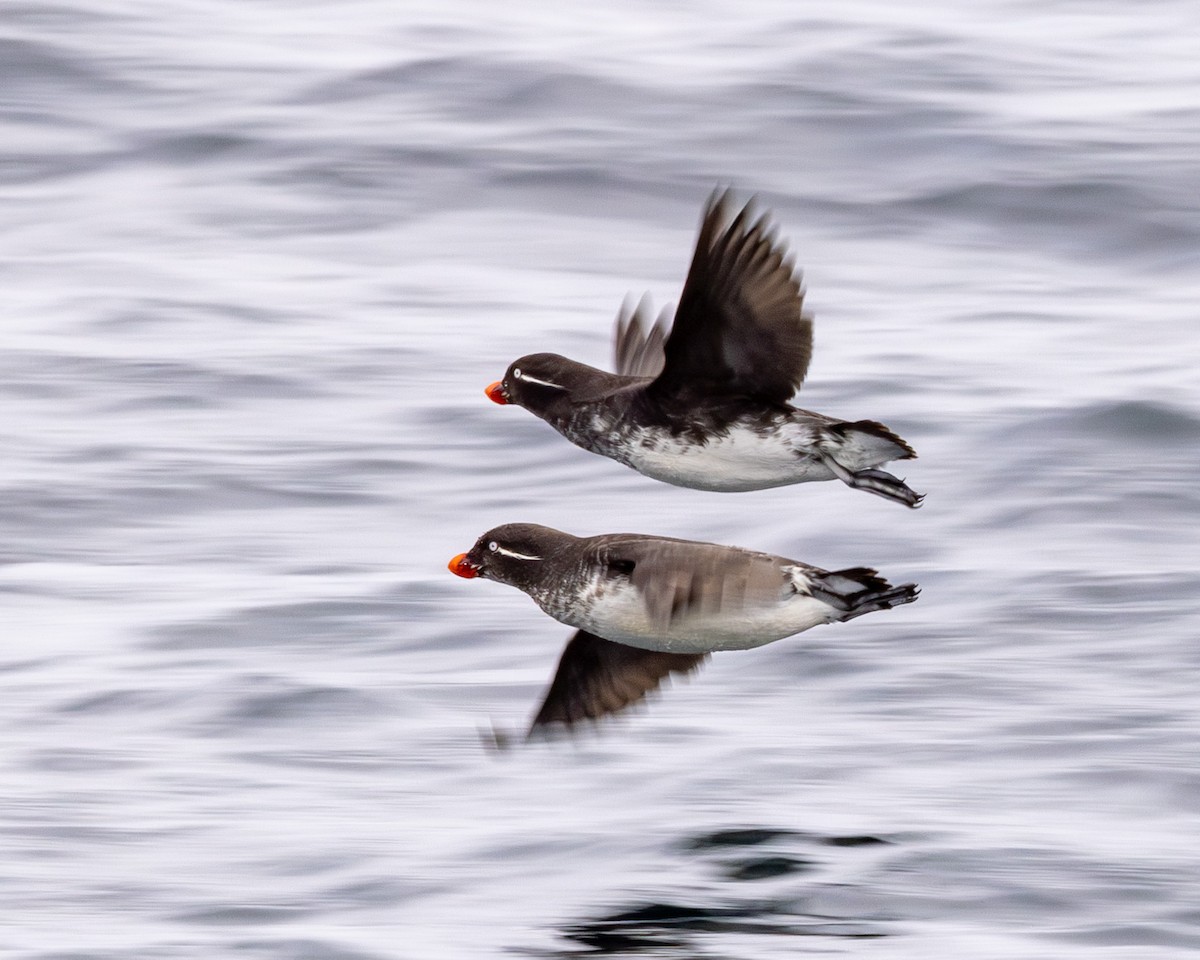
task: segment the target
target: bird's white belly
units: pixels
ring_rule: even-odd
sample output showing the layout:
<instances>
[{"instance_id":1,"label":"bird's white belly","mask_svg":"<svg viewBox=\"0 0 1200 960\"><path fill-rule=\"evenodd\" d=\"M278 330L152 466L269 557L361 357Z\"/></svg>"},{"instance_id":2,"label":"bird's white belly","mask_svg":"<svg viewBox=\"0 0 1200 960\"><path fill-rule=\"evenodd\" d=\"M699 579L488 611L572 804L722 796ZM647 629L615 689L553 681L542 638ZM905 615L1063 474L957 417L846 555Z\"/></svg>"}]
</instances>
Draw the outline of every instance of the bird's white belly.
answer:
<instances>
[{"instance_id":1,"label":"bird's white belly","mask_svg":"<svg viewBox=\"0 0 1200 960\"><path fill-rule=\"evenodd\" d=\"M768 434L738 425L702 444L672 436L664 431L643 430L633 434L622 459L639 472L655 479L685 487L717 491L737 491L754 490L812 480L830 480L834 475L820 460L808 455L816 438L811 430L796 424L784 424L776 431Z\"/></svg>"},{"instance_id":2,"label":"bird's white belly","mask_svg":"<svg viewBox=\"0 0 1200 960\"><path fill-rule=\"evenodd\" d=\"M573 626L610 640L646 649L683 653L693 653L754 648L798 633L817 625L838 619L840 613L830 605L810 596L794 593L782 601L714 613L682 613L661 624L652 619L642 596L631 584L610 584L602 591L593 594L587 604L562 616L562 610L551 613Z\"/></svg>"}]
</instances>

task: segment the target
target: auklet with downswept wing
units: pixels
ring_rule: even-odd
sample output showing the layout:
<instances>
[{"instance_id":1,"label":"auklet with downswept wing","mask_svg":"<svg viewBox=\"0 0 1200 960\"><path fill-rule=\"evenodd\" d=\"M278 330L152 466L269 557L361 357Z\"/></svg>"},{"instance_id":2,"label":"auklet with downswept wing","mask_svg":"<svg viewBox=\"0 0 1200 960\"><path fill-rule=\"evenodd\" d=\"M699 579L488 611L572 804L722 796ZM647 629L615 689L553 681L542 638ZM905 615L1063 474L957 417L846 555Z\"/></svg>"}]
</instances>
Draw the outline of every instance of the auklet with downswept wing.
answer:
<instances>
[{"instance_id":1,"label":"auklet with downswept wing","mask_svg":"<svg viewBox=\"0 0 1200 960\"><path fill-rule=\"evenodd\" d=\"M641 699L670 674L686 674L698 668L711 652L755 648L829 622L842 621L915 601L920 589L910 582L895 587L869 568L850 568L832 572L791 559L736 547L638 534L610 534L581 538L542 525L516 523L499 526L482 535L468 552L453 557L448 568L462 578L483 577L521 589L546 613L577 631L562 654L553 680L530 730L554 723L570 724L612 713Z\"/></svg>"}]
</instances>

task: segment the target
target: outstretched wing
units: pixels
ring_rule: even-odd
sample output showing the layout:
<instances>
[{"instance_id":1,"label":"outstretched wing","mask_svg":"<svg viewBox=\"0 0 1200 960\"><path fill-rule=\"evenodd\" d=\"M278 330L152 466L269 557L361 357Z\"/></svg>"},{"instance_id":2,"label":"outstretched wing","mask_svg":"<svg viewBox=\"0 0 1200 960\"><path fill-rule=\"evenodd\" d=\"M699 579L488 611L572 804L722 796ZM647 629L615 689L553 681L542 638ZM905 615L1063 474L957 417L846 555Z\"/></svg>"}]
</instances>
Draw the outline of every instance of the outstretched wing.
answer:
<instances>
[{"instance_id":1,"label":"outstretched wing","mask_svg":"<svg viewBox=\"0 0 1200 960\"><path fill-rule=\"evenodd\" d=\"M622 375L654 378L661 372L665 361L664 348L670 311L664 310L656 322L652 317L652 305L648 296L642 298L634 308L628 299L623 305L617 316L614 345L615 372Z\"/></svg>"},{"instance_id":2,"label":"outstretched wing","mask_svg":"<svg viewBox=\"0 0 1200 960\"><path fill-rule=\"evenodd\" d=\"M658 687L662 680L672 673L685 674L697 669L708 656L704 654L682 654L645 650L616 643L580 630L569 641L561 657L553 680L542 704L531 725L530 733L547 724L562 723L569 726L583 719L594 719L618 711L639 700Z\"/></svg>"},{"instance_id":3,"label":"outstretched wing","mask_svg":"<svg viewBox=\"0 0 1200 960\"><path fill-rule=\"evenodd\" d=\"M729 191L715 192L707 205L693 259L665 349L665 366L651 388L663 397L684 392L750 396L773 402L786 402L797 390L805 377L812 353L812 319L803 313L803 292L792 261L765 216L755 218L749 203L731 219L732 203Z\"/></svg>"}]
</instances>

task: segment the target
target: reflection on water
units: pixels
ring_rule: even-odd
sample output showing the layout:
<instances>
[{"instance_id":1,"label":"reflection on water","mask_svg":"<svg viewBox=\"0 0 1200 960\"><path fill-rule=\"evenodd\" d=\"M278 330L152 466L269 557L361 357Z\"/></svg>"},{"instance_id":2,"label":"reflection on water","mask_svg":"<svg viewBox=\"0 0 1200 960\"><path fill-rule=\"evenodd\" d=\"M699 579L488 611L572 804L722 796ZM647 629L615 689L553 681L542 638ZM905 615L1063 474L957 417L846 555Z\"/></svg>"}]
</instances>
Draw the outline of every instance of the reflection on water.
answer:
<instances>
[{"instance_id":1,"label":"reflection on water","mask_svg":"<svg viewBox=\"0 0 1200 960\"><path fill-rule=\"evenodd\" d=\"M689 839L678 846L683 854L699 857L711 873L722 881L716 889L694 891L689 902L654 900L614 909L598 916L564 925L560 934L574 946L566 951L528 951L533 956L577 956L579 945L599 955L681 956L681 949L698 956L741 955L740 950L752 950L760 938L801 936L840 939L862 939L888 937L891 918L880 914L879 908L831 877L838 871L830 859L853 860L852 856L831 853L830 847L845 850L877 846L891 842L868 836L813 837L782 830L744 828L723 830ZM786 886L753 883L791 876ZM749 882L745 891L727 883ZM709 945L725 944L711 953ZM810 875L798 882L796 874Z\"/></svg>"}]
</instances>

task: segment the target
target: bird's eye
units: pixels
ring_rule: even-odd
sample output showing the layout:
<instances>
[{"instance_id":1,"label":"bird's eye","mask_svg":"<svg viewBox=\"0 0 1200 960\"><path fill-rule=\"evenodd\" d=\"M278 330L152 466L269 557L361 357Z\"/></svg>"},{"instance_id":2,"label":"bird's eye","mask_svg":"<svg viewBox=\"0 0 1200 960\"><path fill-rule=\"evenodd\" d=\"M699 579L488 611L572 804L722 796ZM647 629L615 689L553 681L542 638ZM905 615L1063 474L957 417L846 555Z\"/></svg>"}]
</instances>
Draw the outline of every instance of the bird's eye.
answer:
<instances>
[{"instance_id":1,"label":"bird's eye","mask_svg":"<svg viewBox=\"0 0 1200 960\"><path fill-rule=\"evenodd\" d=\"M522 372L520 368L513 368L513 376L519 380L522 376Z\"/></svg>"},{"instance_id":2,"label":"bird's eye","mask_svg":"<svg viewBox=\"0 0 1200 960\"><path fill-rule=\"evenodd\" d=\"M500 548L497 542L493 540L488 543L487 548L490 552L495 552Z\"/></svg>"}]
</instances>

